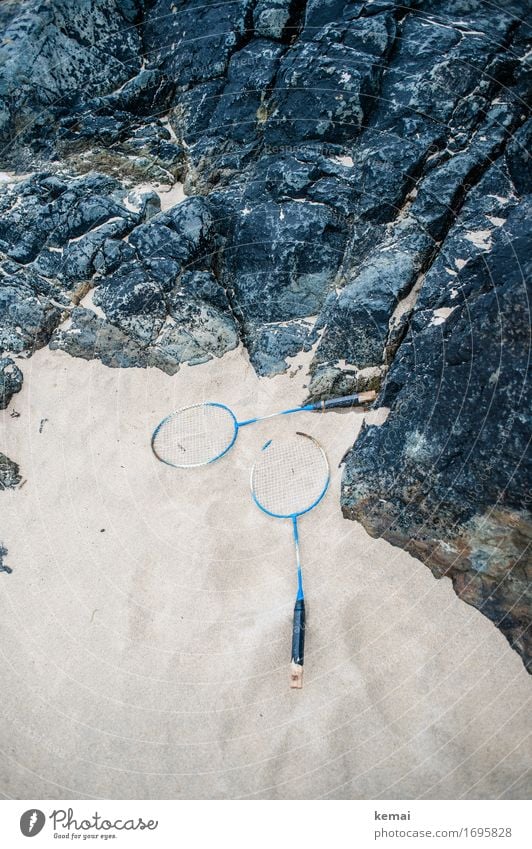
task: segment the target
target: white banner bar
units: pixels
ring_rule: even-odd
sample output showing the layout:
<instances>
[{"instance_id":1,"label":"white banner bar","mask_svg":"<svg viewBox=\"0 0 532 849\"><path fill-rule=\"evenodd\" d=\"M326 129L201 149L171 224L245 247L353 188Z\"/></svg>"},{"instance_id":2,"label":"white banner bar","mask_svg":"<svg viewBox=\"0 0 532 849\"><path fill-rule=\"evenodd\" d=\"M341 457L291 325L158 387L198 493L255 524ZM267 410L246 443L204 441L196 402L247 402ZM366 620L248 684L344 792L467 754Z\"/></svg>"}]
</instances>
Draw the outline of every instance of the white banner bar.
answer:
<instances>
[{"instance_id":1,"label":"white banner bar","mask_svg":"<svg viewBox=\"0 0 532 849\"><path fill-rule=\"evenodd\" d=\"M365 849L369 847L401 847L405 849L497 847L501 849L528 849L532 846L531 805L526 801L159 801L142 800L9 801L0 802L0 825L1 845L9 848L23 846L45 847L69 844L125 847L184 847L192 849L204 849L227 845L234 849L279 849L299 844L305 849Z\"/></svg>"}]
</instances>

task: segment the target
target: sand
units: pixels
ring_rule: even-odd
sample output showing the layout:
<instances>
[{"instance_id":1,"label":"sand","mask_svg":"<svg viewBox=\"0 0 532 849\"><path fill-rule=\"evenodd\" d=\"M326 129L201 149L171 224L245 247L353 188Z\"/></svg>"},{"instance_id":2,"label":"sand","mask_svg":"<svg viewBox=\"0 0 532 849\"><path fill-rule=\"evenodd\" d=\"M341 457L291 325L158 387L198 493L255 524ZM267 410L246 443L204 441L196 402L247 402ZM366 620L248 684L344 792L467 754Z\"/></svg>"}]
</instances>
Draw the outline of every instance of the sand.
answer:
<instances>
[{"instance_id":1,"label":"sand","mask_svg":"<svg viewBox=\"0 0 532 849\"><path fill-rule=\"evenodd\" d=\"M13 798L519 798L527 794L529 679L520 660L489 620L457 599L448 580L436 581L423 564L343 518L339 509L340 461L361 426L360 413L303 414L243 429L232 452L214 466L178 472L155 461L148 446L152 427L173 408L200 400L224 400L243 418L304 400L305 367L288 376L258 380L241 349L170 377L156 370L114 370L44 349L21 365L26 375L23 390L0 416L1 449L19 462L25 483L19 490L1 493L0 541L6 546L13 574L0 574L0 684L2 691L0 792ZM248 483L250 465L264 441L297 428L313 434L325 446L334 472L330 489L321 506L300 521L308 622L304 690L288 688L291 618L295 590L294 559L290 523L267 518L251 502Z\"/></svg>"}]
</instances>

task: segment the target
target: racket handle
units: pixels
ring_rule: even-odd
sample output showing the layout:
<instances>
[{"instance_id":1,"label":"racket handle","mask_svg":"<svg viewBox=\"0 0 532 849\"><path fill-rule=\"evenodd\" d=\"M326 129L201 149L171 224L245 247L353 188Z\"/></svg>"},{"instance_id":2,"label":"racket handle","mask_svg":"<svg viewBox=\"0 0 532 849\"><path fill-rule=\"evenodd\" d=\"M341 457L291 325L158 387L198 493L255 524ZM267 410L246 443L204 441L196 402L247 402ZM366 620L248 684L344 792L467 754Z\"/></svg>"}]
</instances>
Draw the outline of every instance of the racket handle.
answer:
<instances>
[{"instance_id":1,"label":"racket handle","mask_svg":"<svg viewBox=\"0 0 532 849\"><path fill-rule=\"evenodd\" d=\"M303 685L304 640L305 634L305 604L303 599L298 599L295 603L293 621L292 650L291 670L290 679L290 688L301 689Z\"/></svg>"},{"instance_id":2,"label":"racket handle","mask_svg":"<svg viewBox=\"0 0 532 849\"><path fill-rule=\"evenodd\" d=\"M346 408L363 405L372 401L377 397L377 393L373 390L368 391L325 401L318 402L314 405L314 409L323 411L338 408Z\"/></svg>"}]
</instances>

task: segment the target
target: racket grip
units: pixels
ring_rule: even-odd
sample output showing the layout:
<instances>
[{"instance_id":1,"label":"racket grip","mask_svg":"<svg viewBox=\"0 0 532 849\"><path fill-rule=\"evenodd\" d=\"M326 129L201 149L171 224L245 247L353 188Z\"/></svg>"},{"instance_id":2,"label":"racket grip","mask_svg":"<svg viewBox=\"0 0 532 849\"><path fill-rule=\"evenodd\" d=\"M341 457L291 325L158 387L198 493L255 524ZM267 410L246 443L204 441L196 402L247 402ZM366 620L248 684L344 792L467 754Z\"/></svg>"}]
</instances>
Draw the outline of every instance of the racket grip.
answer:
<instances>
[{"instance_id":1,"label":"racket grip","mask_svg":"<svg viewBox=\"0 0 532 849\"><path fill-rule=\"evenodd\" d=\"M303 599L297 599L294 608L293 623L292 646L292 653L290 683L290 688L301 689L303 685L304 640L305 634L305 604Z\"/></svg>"},{"instance_id":2,"label":"racket grip","mask_svg":"<svg viewBox=\"0 0 532 849\"><path fill-rule=\"evenodd\" d=\"M335 399L332 399L322 402L318 409L327 410L337 408L347 408L355 406L363 405L372 401L377 397L377 393L373 390L350 395Z\"/></svg>"}]
</instances>

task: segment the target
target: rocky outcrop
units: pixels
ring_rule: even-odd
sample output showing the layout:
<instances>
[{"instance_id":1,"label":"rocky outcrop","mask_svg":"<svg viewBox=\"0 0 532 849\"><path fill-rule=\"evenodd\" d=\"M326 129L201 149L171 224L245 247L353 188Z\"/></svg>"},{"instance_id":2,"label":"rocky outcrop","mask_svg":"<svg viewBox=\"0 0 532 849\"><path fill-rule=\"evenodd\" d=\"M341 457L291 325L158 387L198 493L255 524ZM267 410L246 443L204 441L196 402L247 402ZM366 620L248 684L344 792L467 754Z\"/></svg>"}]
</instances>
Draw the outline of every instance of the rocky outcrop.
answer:
<instances>
[{"instance_id":1,"label":"rocky outcrop","mask_svg":"<svg viewBox=\"0 0 532 849\"><path fill-rule=\"evenodd\" d=\"M4 490L8 488L12 488L18 486L21 481L21 477L19 473L19 468L17 464L2 453L0 451L0 490Z\"/></svg>"},{"instance_id":2,"label":"rocky outcrop","mask_svg":"<svg viewBox=\"0 0 532 849\"><path fill-rule=\"evenodd\" d=\"M4 3L0 15L5 37L0 48L0 165L12 172L0 197L0 356L13 359L45 345L116 367L156 367L173 374L183 362L200 363L243 343L259 375L286 372L290 356L313 350L308 394L315 399L366 388L379 388L380 425L368 425L346 460L342 498L344 513L424 559L438 577L449 574L459 595L493 619L530 664L530 608L526 593L527 483L523 454L527 439L525 383L528 351L526 214L532 185L527 148L532 130L527 105L530 83L525 2L510 0L494 12L479 0L326 0L239 0L206 4L197 0L56 0L49 2Z\"/></svg>"},{"instance_id":3,"label":"rocky outcrop","mask_svg":"<svg viewBox=\"0 0 532 849\"><path fill-rule=\"evenodd\" d=\"M0 573L5 572L3 573L11 574L13 570L4 562L4 558L7 556L8 552L4 546L0 544Z\"/></svg>"},{"instance_id":4,"label":"rocky outcrop","mask_svg":"<svg viewBox=\"0 0 532 849\"><path fill-rule=\"evenodd\" d=\"M23 377L21 371L11 358L7 357L0 359L0 410L6 408L9 404L13 396L22 389Z\"/></svg>"},{"instance_id":5,"label":"rocky outcrop","mask_svg":"<svg viewBox=\"0 0 532 849\"><path fill-rule=\"evenodd\" d=\"M424 560L438 578L447 574L461 598L479 608L497 624L530 666L531 642L532 573L528 553L532 539L532 525L529 514L531 469L529 453L531 394L527 371L529 352L529 303L526 286L532 270L529 228L530 205L508 200L505 211L490 208L504 204L500 174L488 172L472 196L446 241L440 256L426 275L405 337L391 365L378 403L390 410L384 424L366 426L346 460L342 491L343 515L360 520L373 536L382 536ZM483 217L497 218L497 228L492 234L481 225ZM474 249L464 253L464 243L469 240Z\"/></svg>"}]
</instances>

